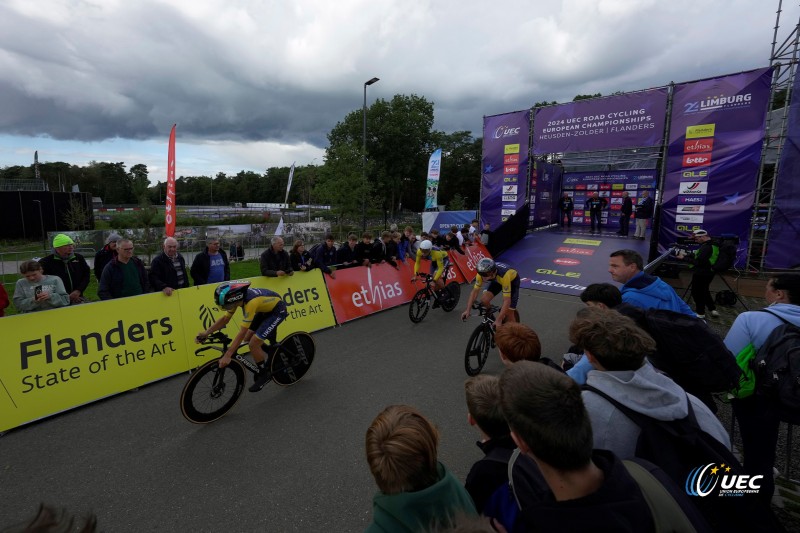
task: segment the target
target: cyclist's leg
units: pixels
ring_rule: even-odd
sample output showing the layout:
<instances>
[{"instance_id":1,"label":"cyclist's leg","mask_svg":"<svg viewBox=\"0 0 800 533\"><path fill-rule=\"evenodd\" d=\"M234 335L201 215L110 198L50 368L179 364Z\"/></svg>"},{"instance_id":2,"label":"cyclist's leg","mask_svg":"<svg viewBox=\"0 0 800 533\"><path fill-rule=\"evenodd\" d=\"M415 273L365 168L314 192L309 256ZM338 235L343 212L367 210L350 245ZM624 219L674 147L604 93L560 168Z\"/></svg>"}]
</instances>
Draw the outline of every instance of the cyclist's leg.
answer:
<instances>
[{"instance_id":1,"label":"cyclist's leg","mask_svg":"<svg viewBox=\"0 0 800 533\"><path fill-rule=\"evenodd\" d=\"M492 280L487 288L483 293L481 297L481 304L485 307L489 307L493 298L502 291L502 286L496 281Z\"/></svg>"},{"instance_id":2,"label":"cyclist's leg","mask_svg":"<svg viewBox=\"0 0 800 533\"><path fill-rule=\"evenodd\" d=\"M517 306L518 302L520 282L519 277L516 277L511 283L511 294L510 296L511 300L509 309L511 313L506 320L508 322L519 322L519 314L517 310Z\"/></svg>"},{"instance_id":3,"label":"cyclist's leg","mask_svg":"<svg viewBox=\"0 0 800 533\"><path fill-rule=\"evenodd\" d=\"M270 348L274 350L277 346L277 327L288 315L285 304L282 302L270 313L265 313L265 317L261 320L258 328L250 340L249 346L254 359L259 365L261 369L256 377L254 384L248 389L252 392L258 392L271 378L271 374L266 364L267 355L261 345L268 340L270 344Z\"/></svg>"}]
</instances>

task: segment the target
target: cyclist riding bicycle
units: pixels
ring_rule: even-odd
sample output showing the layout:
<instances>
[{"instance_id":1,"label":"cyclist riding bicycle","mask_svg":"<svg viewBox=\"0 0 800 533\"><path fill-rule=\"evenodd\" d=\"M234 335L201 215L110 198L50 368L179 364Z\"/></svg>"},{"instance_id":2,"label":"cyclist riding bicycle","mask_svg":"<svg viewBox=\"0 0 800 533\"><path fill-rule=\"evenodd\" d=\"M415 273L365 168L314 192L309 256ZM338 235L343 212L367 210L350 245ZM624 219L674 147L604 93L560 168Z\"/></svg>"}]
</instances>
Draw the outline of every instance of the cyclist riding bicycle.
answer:
<instances>
[{"instance_id":1,"label":"cyclist riding bicycle","mask_svg":"<svg viewBox=\"0 0 800 533\"><path fill-rule=\"evenodd\" d=\"M443 279L443 274L446 268L449 264L448 252L433 246L431 240L423 240L418 247L414 269L415 274L410 281L414 282L420 274L420 262L422 258L429 258L431 261L430 270L430 274L433 278L434 286L436 291L442 290L445 285L445 279Z\"/></svg>"},{"instance_id":2,"label":"cyclist riding bicycle","mask_svg":"<svg viewBox=\"0 0 800 533\"><path fill-rule=\"evenodd\" d=\"M520 279L516 270L503 263L497 262L490 258L482 258L477 264L477 274L473 288L468 299L466 310L462 313L461 320L466 320L469 316L473 305L484 282L489 280L489 285L482 295L481 303L484 307L488 307L492 299L502 290L503 296L503 303L494 324L496 328L505 321L514 322L519 321L516 309L519 297Z\"/></svg>"},{"instance_id":3,"label":"cyclist riding bicycle","mask_svg":"<svg viewBox=\"0 0 800 533\"><path fill-rule=\"evenodd\" d=\"M286 305L277 293L267 289L250 288L250 281L233 281L219 284L214 292L214 303L227 311L210 328L197 335L196 342L202 342L213 333L224 328L232 318L237 308L241 307L244 315L240 330L226 352L219 360L219 367L227 367L242 343L247 342L254 360L260 369L249 392L259 392L272 377L266 365L267 354L262 347L263 343L268 340L270 344L269 348L272 354L277 346L277 326L288 316Z\"/></svg>"}]
</instances>

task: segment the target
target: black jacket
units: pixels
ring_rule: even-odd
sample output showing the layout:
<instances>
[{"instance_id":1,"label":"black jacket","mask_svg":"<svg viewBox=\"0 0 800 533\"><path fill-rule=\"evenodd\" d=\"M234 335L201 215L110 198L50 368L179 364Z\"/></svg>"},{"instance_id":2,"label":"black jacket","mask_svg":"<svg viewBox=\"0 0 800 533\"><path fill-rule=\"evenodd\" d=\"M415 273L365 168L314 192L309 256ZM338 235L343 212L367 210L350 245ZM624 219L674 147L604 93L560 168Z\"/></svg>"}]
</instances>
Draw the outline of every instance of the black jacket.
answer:
<instances>
[{"instance_id":1,"label":"black jacket","mask_svg":"<svg viewBox=\"0 0 800 533\"><path fill-rule=\"evenodd\" d=\"M44 274L57 276L61 279L68 294L78 289L81 297L89 284L91 275L91 271L84 257L79 254L73 254L66 260L55 254L51 254L38 261L43 268Z\"/></svg>"},{"instance_id":2,"label":"black jacket","mask_svg":"<svg viewBox=\"0 0 800 533\"><path fill-rule=\"evenodd\" d=\"M654 202L652 198L648 196L647 198L642 200L636 208L635 213L635 218L640 219L648 219L653 217L654 206Z\"/></svg>"},{"instance_id":3,"label":"black jacket","mask_svg":"<svg viewBox=\"0 0 800 533\"><path fill-rule=\"evenodd\" d=\"M340 266L340 268L346 268L356 266L358 258L357 254L358 246L351 249L348 242L344 242L337 251L337 262Z\"/></svg>"},{"instance_id":4,"label":"black jacket","mask_svg":"<svg viewBox=\"0 0 800 533\"><path fill-rule=\"evenodd\" d=\"M283 271L290 275L293 271L290 261L289 255L284 249L276 253L271 246L260 255L260 271L263 276L272 277L277 277L277 271Z\"/></svg>"},{"instance_id":5,"label":"black jacket","mask_svg":"<svg viewBox=\"0 0 800 533\"><path fill-rule=\"evenodd\" d=\"M172 261L164 252L162 252L155 257L151 263L149 275L149 282L153 291L161 291L166 287L177 289L189 287L189 279L185 264L185 260L180 253L177 255L184 278L182 285L178 286L178 277Z\"/></svg>"},{"instance_id":6,"label":"black jacket","mask_svg":"<svg viewBox=\"0 0 800 533\"><path fill-rule=\"evenodd\" d=\"M117 256L116 250L111 250L107 244L103 248L96 253L94 261L94 274L97 280L100 281L105 266L113 259Z\"/></svg>"},{"instance_id":7,"label":"black jacket","mask_svg":"<svg viewBox=\"0 0 800 533\"><path fill-rule=\"evenodd\" d=\"M195 286L208 283L208 277L210 273L210 257L207 246L204 251L196 255L190 269L191 276ZM228 258L226 252L220 248L219 253L222 256L224 264L224 280L230 280L230 267Z\"/></svg>"},{"instance_id":8,"label":"black jacket","mask_svg":"<svg viewBox=\"0 0 800 533\"><path fill-rule=\"evenodd\" d=\"M621 212L622 215L630 216L630 215L633 211L633 205L632 200L629 196L623 199L623 201L620 213Z\"/></svg>"},{"instance_id":9,"label":"black jacket","mask_svg":"<svg viewBox=\"0 0 800 533\"><path fill-rule=\"evenodd\" d=\"M101 276L98 293L101 300L108 300L118 298L122 296L123 284L123 274L121 266L116 257L105 266ZM147 274L143 263L138 257L132 257L130 261L136 266L143 294L150 291Z\"/></svg>"}]
</instances>

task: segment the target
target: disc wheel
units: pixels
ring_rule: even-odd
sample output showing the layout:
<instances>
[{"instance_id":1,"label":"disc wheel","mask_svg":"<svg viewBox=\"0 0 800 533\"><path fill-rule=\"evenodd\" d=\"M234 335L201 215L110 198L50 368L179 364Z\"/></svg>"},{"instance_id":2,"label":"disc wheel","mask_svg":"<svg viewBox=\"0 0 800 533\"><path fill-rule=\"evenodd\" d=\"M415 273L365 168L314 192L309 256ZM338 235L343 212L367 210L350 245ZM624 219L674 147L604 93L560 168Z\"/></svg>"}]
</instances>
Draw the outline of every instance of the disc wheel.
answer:
<instances>
[{"instance_id":1,"label":"disc wheel","mask_svg":"<svg viewBox=\"0 0 800 533\"><path fill-rule=\"evenodd\" d=\"M212 422L222 417L234 406L241 396L245 381L245 371L240 362L233 360L226 368L220 368L216 359L198 368L191 376L183 388L180 399L180 405L183 416L192 423L203 424Z\"/></svg>"},{"instance_id":2,"label":"disc wheel","mask_svg":"<svg viewBox=\"0 0 800 533\"><path fill-rule=\"evenodd\" d=\"M309 370L315 356L315 342L312 336L304 332L297 332L289 335L282 340L278 350L272 358L270 368L272 375L272 380L277 384L283 386L289 386L294 384L302 378Z\"/></svg>"},{"instance_id":3,"label":"disc wheel","mask_svg":"<svg viewBox=\"0 0 800 533\"><path fill-rule=\"evenodd\" d=\"M419 323L424 319L428 312L430 307L430 303L427 289L420 289L414 296L411 301L409 307L409 318L414 323Z\"/></svg>"},{"instance_id":4,"label":"disc wheel","mask_svg":"<svg viewBox=\"0 0 800 533\"><path fill-rule=\"evenodd\" d=\"M458 304L460 297L461 290L460 286L457 282L453 281L448 283L445 287L445 291L450 296L447 302L442 304L442 309L446 312L451 312Z\"/></svg>"},{"instance_id":5,"label":"disc wheel","mask_svg":"<svg viewBox=\"0 0 800 533\"><path fill-rule=\"evenodd\" d=\"M487 360L489 351L489 337L483 325L474 330L469 340L465 354L465 368L467 375L472 376L478 375L481 371Z\"/></svg>"}]
</instances>

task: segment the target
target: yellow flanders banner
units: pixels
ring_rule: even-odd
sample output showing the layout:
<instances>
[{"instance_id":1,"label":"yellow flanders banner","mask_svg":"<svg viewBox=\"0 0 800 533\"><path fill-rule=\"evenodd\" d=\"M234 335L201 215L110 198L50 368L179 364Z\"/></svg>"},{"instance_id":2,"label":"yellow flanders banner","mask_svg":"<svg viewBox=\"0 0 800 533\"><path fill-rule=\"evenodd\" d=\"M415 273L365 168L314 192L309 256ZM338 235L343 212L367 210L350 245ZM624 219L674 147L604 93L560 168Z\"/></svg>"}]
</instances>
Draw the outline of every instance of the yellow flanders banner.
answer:
<instances>
[{"instance_id":1,"label":"yellow flanders banner","mask_svg":"<svg viewBox=\"0 0 800 533\"><path fill-rule=\"evenodd\" d=\"M195 355L198 346L194 341L196 334L206 328L223 313L213 305L214 284L175 291L171 297L159 293L0 318L0 332L4 347L0 363L0 432L41 418L195 368L215 354L209 350L202 358ZM250 278L254 288L267 288L279 293L287 304L290 316L278 328L279 338L295 331L314 331L335 325L331 305L321 272L317 270L285 278ZM236 333L241 310L227 327L231 337Z\"/></svg>"}]
</instances>

